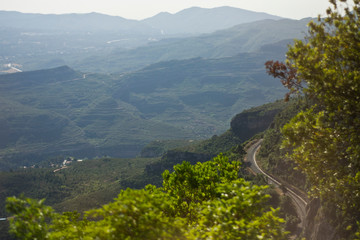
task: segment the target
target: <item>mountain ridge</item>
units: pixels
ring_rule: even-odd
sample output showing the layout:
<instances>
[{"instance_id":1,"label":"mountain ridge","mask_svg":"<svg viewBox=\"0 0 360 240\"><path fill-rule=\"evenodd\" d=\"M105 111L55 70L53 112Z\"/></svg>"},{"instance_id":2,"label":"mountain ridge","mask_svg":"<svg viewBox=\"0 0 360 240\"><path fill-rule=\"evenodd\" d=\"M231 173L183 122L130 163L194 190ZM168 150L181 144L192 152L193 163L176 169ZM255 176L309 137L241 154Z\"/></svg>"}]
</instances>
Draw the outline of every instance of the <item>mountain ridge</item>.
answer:
<instances>
[{"instance_id":1,"label":"mountain ridge","mask_svg":"<svg viewBox=\"0 0 360 240\"><path fill-rule=\"evenodd\" d=\"M137 32L141 31L148 34L157 32L164 34L161 30L165 30L171 34L195 34L212 32L217 30L226 28L243 23L266 19L282 19L280 17L264 13L260 13L232 7L204 8L198 7L186 8L174 14L162 12L152 17L139 20L128 19L120 16L114 16L97 12L83 13L50 14L34 13L24 13L16 11L8 11L0 10L0 27L15 28L21 29L26 28L30 30L37 30L88 31L92 30L101 31L122 31ZM180 30L168 31L176 28Z\"/></svg>"},{"instance_id":2,"label":"mountain ridge","mask_svg":"<svg viewBox=\"0 0 360 240\"><path fill-rule=\"evenodd\" d=\"M47 153L44 157L60 154L82 157L86 156L91 157L107 155L118 157L132 157L139 153L143 146L149 142L158 139L199 139L218 134L225 130L233 112L280 98L283 94L283 88L276 82L267 81L268 77L264 71L263 63L274 54L270 53L244 54L232 58L176 60L154 64L136 72L125 74L88 74L75 71L65 66L49 70L17 73L6 75L0 75L0 111L4 114L0 116L0 136L7 138L1 140L0 156L6 159L26 159L25 155L33 154L35 159L40 159L37 153ZM64 78L56 78L57 71L64 72ZM254 94L263 97L254 99ZM266 85L273 90L263 89ZM283 56L283 52L279 52L279 57ZM12 77L16 80L9 81Z\"/></svg>"},{"instance_id":3,"label":"mountain ridge","mask_svg":"<svg viewBox=\"0 0 360 240\"><path fill-rule=\"evenodd\" d=\"M98 13L80 13L58 14L23 13L15 11L0 11L0 27L46 31L77 31L82 32L91 31L125 31L134 32L143 31L151 34L153 30L139 21L126 19L119 16L114 16Z\"/></svg>"},{"instance_id":4,"label":"mountain ridge","mask_svg":"<svg viewBox=\"0 0 360 240\"><path fill-rule=\"evenodd\" d=\"M239 24L257 21L267 19L283 19L280 17L273 15L251 11L233 7L223 6L224 7L207 8L193 7L182 10L174 14L171 14L167 12L163 12L149 18L142 20L142 22L146 23L153 27L161 30L168 34L177 34L186 33L197 34L208 33L223 29L229 28Z\"/></svg>"},{"instance_id":5,"label":"mountain ridge","mask_svg":"<svg viewBox=\"0 0 360 240\"><path fill-rule=\"evenodd\" d=\"M280 41L298 38L299 39L304 38L309 19L299 20L282 19L280 20L265 20L237 25L231 28L217 31L212 33L184 38L171 38L153 42L137 48L128 50L120 49L115 50L105 56L93 56L74 63L74 68L84 71L107 72L119 73L120 72L138 70L150 64L163 61L190 59L198 57L207 58L216 58L231 57L237 54L247 52L255 52L261 49L265 45L274 44Z\"/></svg>"}]
</instances>

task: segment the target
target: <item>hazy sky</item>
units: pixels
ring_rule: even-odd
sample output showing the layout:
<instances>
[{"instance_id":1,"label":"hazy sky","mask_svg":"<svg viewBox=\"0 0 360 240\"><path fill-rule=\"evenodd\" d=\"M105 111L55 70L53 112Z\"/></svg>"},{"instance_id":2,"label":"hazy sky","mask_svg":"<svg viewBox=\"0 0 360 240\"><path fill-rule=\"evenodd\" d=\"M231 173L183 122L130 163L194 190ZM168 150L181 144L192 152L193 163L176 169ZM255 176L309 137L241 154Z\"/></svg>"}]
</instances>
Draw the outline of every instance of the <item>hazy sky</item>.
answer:
<instances>
[{"instance_id":1,"label":"hazy sky","mask_svg":"<svg viewBox=\"0 0 360 240\"><path fill-rule=\"evenodd\" d=\"M160 12L166 12L175 13L183 9L195 6L207 8L211 8L221 6L231 6L259 12L264 12L284 17L298 19L306 17L316 17L319 13L323 14L329 5L329 0L1 0L0 10L13 10L22 12L37 13L80 13L97 12L115 16L119 16L130 19L142 19L153 16Z\"/></svg>"}]
</instances>

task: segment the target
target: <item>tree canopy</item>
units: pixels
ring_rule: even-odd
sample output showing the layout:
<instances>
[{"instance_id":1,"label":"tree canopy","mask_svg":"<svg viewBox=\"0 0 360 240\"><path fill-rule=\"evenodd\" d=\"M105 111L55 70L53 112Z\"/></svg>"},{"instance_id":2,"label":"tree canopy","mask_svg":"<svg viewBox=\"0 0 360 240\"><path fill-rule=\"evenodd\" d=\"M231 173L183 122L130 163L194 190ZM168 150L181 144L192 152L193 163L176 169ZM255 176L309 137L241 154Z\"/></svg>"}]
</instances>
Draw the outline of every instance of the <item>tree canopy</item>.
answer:
<instances>
[{"instance_id":1,"label":"tree canopy","mask_svg":"<svg viewBox=\"0 0 360 240\"><path fill-rule=\"evenodd\" d=\"M222 154L210 161L193 165L186 162L174 166L174 172L164 171L163 176L164 180L161 188L149 185L144 189L137 190L129 189L122 191L114 201L99 208L88 211L81 215L75 212L55 213L52 208L44 205L42 200L38 201L32 199L11 197L7 201L7 210L14 216L10 221L11 233L20 239L178 239L286 239L287 233L283 231L283 224L284 220L278 217L278 211L266 206L266 201L270 197L263 192L268 187L253 185L243 179L238 177L240 166L239 162L231 161Z\"/></svg>"},{"instance_id":2,"label":"tree canopy","mask_svg":"<svg viewBox=\"0 0 360 240\"><path fill-rule=\"evenodd\" d=\"M284 140L283 147L294 149L290 156L306 174L312 186L311 195L320 198L329 209L329 214L339 228L338 234L346 238L353 238L354 232L359 231L357 222L360 221L360 18L360 0L355 0L330 0L331 6L327 9L327 17L310 22L308 35L305 40L297 40L288 50L286 63L270 62L266 64L269 73L275 77L280 77L285 86L289 87L291 94L302 90L308 99L314 102L312 107L300 113L283 128Z\"/></svg>"}]
</instances>

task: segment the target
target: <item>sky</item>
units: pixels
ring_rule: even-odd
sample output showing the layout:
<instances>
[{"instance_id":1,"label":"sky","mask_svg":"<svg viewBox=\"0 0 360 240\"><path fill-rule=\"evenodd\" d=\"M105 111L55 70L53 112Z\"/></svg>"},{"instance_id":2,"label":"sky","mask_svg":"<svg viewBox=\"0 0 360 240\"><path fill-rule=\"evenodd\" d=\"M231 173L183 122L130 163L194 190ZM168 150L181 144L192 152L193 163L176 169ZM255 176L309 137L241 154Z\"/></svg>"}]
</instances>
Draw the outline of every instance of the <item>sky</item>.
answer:
<instances>
[{"instance_id":1,"label":"sky","mask_svg":"<svg viewBox=\"0 0 360 240\"><path fill-rule=\"evenodd\" d=\"M134 19L141 20L155 15L161 12L175 13L194 6L206 8L211 8L223 6L230 6L258 12L263 12L287 18L298 19L309 17L316 17L320 14L324 14L329 4L328 0L1 0L0 10L17 11L28 13L42 13L46 14L53 13L57 14L70 13L83 13L96 12L116 16L120 16L129 19Z\"/></svg>"}]
</instances>

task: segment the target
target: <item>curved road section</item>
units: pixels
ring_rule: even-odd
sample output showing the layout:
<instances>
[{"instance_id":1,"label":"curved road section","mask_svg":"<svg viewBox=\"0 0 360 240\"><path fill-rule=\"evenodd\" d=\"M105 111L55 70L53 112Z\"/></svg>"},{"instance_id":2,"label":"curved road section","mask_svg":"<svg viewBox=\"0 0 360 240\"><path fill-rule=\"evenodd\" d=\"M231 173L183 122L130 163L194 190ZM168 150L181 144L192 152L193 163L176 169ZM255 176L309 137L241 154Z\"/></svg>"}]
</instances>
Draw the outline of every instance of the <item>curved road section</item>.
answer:
<instances>
[{"instance_id":1,"label":"curved road section","mask_svg":"<svg viewBox=\"0 0 360 240\"><path fill-rule=\"evenodd\" d=\"M307 199L295 192L296 190L288 184L283 184L273 176L272 176L261 169L257 163L256 158L256 154L259 149L261 146L262 139L253 144L249 149L248 149L246 157L247 161L251 163L250 167L253 172L257 174L261 174L265 176L266 176L268 183L271 184L275 185L279 187L281 186L286 189L285 194L289 196L292 200L296 208L299 217L301 221L300 225L299 223L299 228L303 229L306 217L306 213Z\"/></svg>"}]
</instances>

